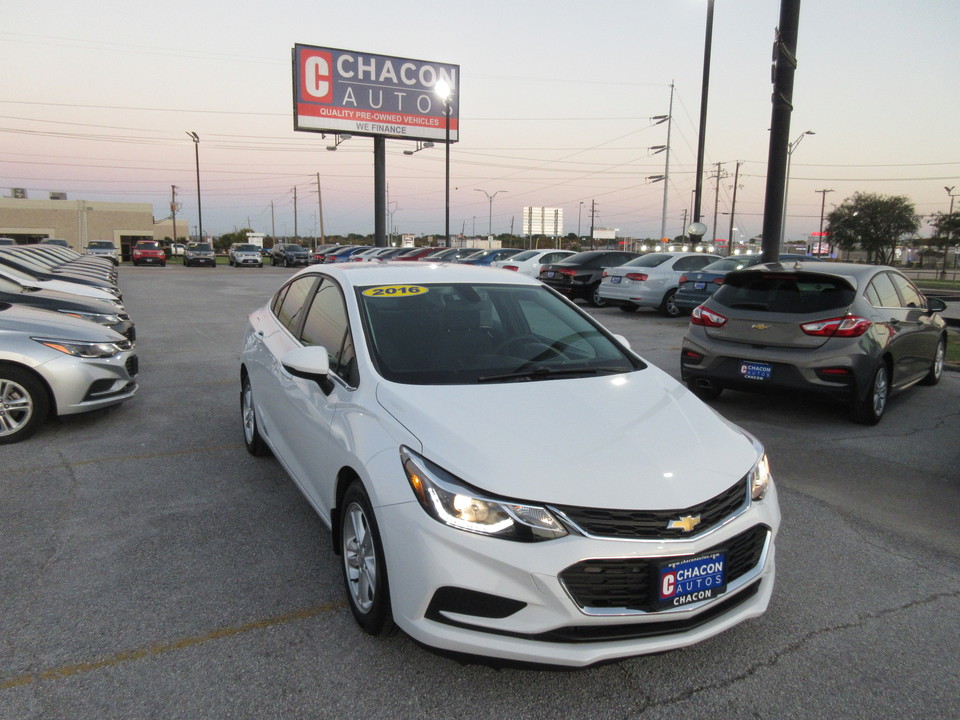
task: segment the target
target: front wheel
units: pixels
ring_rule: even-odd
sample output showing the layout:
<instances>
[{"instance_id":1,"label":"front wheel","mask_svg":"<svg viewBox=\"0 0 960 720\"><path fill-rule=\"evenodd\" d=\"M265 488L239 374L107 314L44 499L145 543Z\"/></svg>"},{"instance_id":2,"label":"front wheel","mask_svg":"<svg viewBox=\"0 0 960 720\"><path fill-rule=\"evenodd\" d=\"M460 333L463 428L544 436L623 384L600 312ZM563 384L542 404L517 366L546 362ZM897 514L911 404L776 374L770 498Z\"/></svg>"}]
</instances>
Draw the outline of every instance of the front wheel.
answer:
<instances>
[{"instance_id":1,"label":"front wheel","mask_svg":"<svg viewBox=\"0 0 960 720\"><path fill-rule=\"evenodd\" d=\"M355 480L348 488L343 498L340 522L340 544L344 581L351 610L357 622L365 632L373 636L388 634L393 628L393 622L389 594L386 563L378 528L371 504L363 485Z\"/></svg>"},{"instance_id":2,"label":"front wheel","mask_svg":"<svg viewBox=\"0 0 960 720\"><path fill-rule=\"evenodd\" d=\"M252 395L252 388L249 377L245 377L242 384L241 397L241 414L244 440L247 451L253 456L262 457L270 454L269 448L259 433Z\"/></svg>"},{"instance_id":3,"label":"front wheel","mask_svg":"<svg viewBox=\"0 0 960 720\"><path fill-rule=\"evenodd\" d=\"M49 401L44 387L36 378L25 371L15 367L0 367L0 444L10 444L24 440L36 432L47 417L49 410Z\"/></svg>"},{"instance_id":4,"label":"front wheel","mask_svg":"<svg viewBox=\"0 0 960 720\"><path fill-rule=\"evenodd\" d=\"M879 423L885 409L889 395L889 372L885 363L881 362L874 374L869 388L864 398L860 399L855 398L851 414L852 419L858 423L866 425L875 425Z\"/></svg>"},{"instance_id":5,"label":"front wheel","mask_svg":"<svg viewBox=\"0 0 960 720\"><path fill-rule=\"evenodd\" d=\"M936 350L928 373L920 383L929 386L936 385L940 380L944 366L946 351L946 338L942 335L938 342Z\"/></svg>"}]
</instances>

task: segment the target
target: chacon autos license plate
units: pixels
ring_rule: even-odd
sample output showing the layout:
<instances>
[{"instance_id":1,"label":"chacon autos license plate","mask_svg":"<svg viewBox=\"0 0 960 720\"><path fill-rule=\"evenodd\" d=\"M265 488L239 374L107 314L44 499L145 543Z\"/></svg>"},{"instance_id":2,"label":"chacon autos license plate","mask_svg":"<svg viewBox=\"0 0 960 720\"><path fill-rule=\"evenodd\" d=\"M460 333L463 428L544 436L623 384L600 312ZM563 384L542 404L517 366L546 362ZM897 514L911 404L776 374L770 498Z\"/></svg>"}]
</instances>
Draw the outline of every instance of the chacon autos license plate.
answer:
<instances>
[{"instance_id":1,"label":"chacon autos license plate","mask_svg":"<svg viewBox=\"0 0 960 720\"><path fill-rule=\"evenodd\" d=\"M745 379L754 380L764 380L769 379L772 375L773 366L769 363L765 363L746 361L740 363L740 373Z\"/></svg>"},{"instance_id":2,"label":"chacon autos license plate","mask_svg":"<svg viewBox=\"0 0 960 720\"><path fill-rule=\"evenodd\" d=\"M722 594L726 588L726 564L725 551L720 551L685 559L665 563L660 566L658 586L658 606L662 609L670 607L678 607L714 598Z\"/></svg>"}]
</instances>

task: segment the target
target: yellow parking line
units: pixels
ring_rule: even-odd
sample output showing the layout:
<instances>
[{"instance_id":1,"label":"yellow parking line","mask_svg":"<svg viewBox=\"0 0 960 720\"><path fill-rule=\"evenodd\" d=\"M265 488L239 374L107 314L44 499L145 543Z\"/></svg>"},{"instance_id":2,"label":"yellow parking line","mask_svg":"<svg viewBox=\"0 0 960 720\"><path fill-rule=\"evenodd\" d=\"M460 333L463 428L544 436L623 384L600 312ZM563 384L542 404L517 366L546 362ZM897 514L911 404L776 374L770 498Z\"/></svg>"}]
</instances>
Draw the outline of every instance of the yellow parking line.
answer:
<instances>
[{"instance_id":1,"label":"yellow parking line","mask_svg":"<svg viewBox=\"0 0 960 720\"><path fill-rule=\"evenodd\" d=\"M97 660L73 664L27 674L0 682L0 690L30 685L39 681L68 677L80 673L84 673L174 651L204 644L210 641L233 637L247 632L285 624L293 621L307 619L346 607L346 601L335 601L236 626L220 628L201 635L190 636L174 641L117 653L111 656Z\"/></svg>"}]
</instances>

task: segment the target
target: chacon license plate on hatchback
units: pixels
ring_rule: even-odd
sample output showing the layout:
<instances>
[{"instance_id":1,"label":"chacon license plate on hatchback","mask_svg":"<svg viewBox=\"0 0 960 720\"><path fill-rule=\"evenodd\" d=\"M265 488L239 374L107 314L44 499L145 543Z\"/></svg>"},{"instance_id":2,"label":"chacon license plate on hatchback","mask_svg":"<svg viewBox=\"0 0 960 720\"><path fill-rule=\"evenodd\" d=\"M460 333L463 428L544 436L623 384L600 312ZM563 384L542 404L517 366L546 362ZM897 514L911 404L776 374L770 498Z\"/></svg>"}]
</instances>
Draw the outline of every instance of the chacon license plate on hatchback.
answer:
<instances>
[{"instance_id":1,"label":"chacon license plate on hatchback","mask_svg":"<svg viewBox=\"0 0 960 720\"><path fill-rule=\"evenodd\" d=\"M746 361L740 363L740 373L745 379L752 380L764 380L769 379L772 375L773 366L769 363L765 363Z\"/></svg>"},{"instance_id":2,"label":"chacon license plate on hatchback","mask_svg":"<svg viewBox=\"0 0 960 720\"><path fill-rule=\"evenodd\" d=\"M678 607L714 598L726 591L726 564L725 551L720 551L681 560L665 563L660 566L658 588L658 606L662 609L670 607Z\"/></svg>"}]
</instances>

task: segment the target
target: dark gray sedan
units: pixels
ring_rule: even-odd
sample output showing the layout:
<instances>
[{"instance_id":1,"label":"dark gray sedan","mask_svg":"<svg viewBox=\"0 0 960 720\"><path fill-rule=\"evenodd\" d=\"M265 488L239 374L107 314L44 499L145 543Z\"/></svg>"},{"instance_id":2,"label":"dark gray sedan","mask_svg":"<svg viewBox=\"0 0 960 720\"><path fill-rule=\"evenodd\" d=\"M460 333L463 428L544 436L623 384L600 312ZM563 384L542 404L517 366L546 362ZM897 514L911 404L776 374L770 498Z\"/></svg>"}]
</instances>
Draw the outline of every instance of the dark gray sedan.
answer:
<instances>
[{"instance_id":1,"label":"dark gray sedan","mask_svg":"<svg viewBox=\"0 0 960 720\"><path fill-rule=\"evenodd\" d=\"M694 312L681 349L681 374L691 390L703 399L713 399L725 390L814 392L838 398L849 404L852 420L871 426L881 421L889 393L919 383L935 385L942 375L947 342L946 323L938 314L947 306L938 298L927 299L904 275L890 267L852 264L811 262L786 264L773 263L727 274L724 284Z\"/></svg>"}]
</instances>

